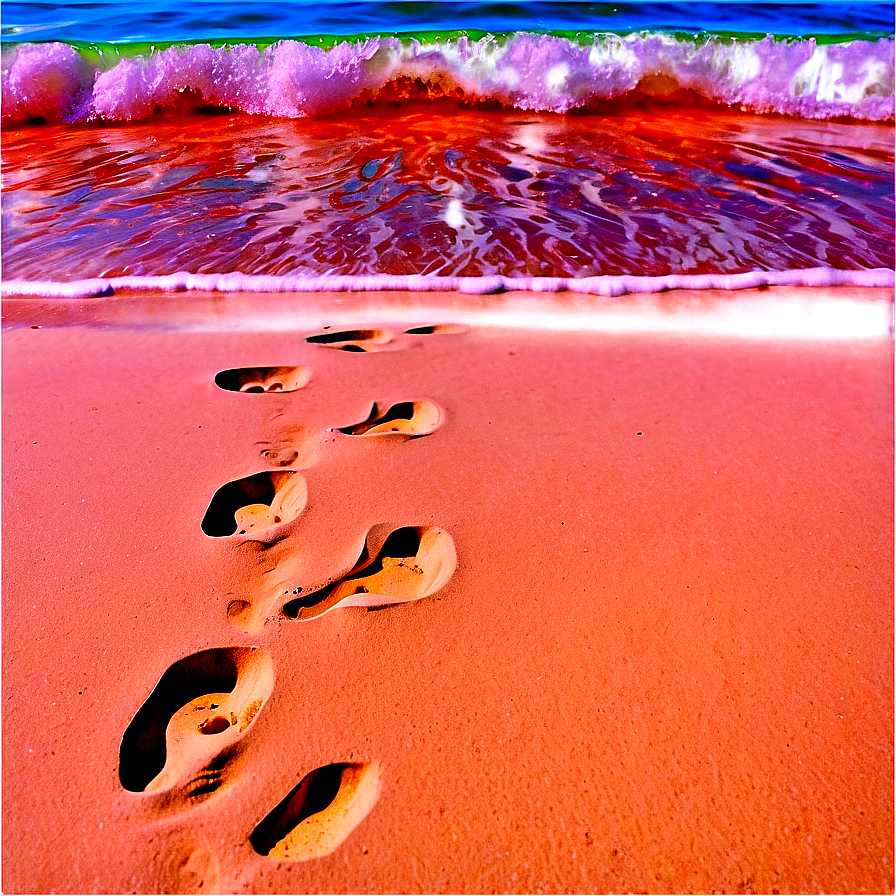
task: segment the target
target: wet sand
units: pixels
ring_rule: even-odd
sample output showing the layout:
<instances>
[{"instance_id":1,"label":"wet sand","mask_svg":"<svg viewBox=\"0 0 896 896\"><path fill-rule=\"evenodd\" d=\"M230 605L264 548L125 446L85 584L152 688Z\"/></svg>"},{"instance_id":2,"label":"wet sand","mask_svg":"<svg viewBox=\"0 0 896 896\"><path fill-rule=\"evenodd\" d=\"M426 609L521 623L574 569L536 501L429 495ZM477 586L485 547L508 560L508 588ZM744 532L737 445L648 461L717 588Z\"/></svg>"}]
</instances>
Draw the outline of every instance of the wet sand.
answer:
<instances>
[{"instance_id":1,"label":"wet sand","mask_svg":"<svg viewBox=\"0 0 896 896\"><path fill-rule=\"evenodd\" d=\"M887 329L848 339L713 335L713 303L745 301L742 295L652 298L684 332L659 331L607 313L583 330L575 297L555 297L553 328L499 324L485 312L508 298L348 296L320 298L152 295L85 301L5 300L3 347L3 891L8 892L884 892L893 890L893 353ZM831 290L824 297L850 296L886 320L892 290ZM819 293L770 290L753 298L819 301Z\"/></svg>"}]
</instances>

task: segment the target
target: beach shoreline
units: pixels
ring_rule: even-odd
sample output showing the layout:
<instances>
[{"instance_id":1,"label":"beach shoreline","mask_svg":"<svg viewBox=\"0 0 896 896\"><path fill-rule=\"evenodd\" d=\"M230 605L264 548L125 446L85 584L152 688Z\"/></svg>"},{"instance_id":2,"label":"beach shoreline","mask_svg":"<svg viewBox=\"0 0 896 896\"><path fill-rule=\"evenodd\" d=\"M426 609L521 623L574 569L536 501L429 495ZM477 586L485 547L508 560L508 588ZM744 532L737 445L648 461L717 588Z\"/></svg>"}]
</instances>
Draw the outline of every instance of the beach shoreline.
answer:
<instances>
[{"instance_id":1,"label":"beach shoreline","mask_svg":"<svg viewBox=\"0 0 896 896\"><path fill-rule=\"evenodd\" d=\"M891 285L763 285L756 288L676 288L610 295L591 294L575 290L576 280L561 281L566 288L554 290L503 290L492 293L481 290L434 289L416 290L382 288L378 283L391 278L375 278L377 289L312 290L299 292L231 289L213 290L180 285L170 288L117 286L109 295L99 279L93 292L62 294L39 284L20 283L3 294L3 319L5 328L61 326L197 331L296 332L357 325L382 325L400 337L402 325L420 325L444 316L466 326L543 331L633 334L669 334L778 341L865 339L893 335L894 290ZM176 275L172 283L189 283L188 275ZM469 278L472 283L487 282L489 278ZM64 290L68 283L50 284Z\"/></svg>"},{"instance_id":2,"label":"beach shoreline","mask_svg":"<svg viewBox=\"0 0 896 896\"><path fill-rule=\"evenodd\" d=\"M674 292L601 301L573 294L476 296L408 293L285 295L132 293L97 299L4 298L3 888L5 892L814 892L885 892L893 889L893 289L775 288L759 291ZM295 788L333 779L334 801L278 854L272 817ZM181 696L194 709L160 760L146 712L176 718ZM393 562L375 564L395 531L410 539L408 575ZM369 574L353 606L331 587ZM243 508L231 496L249 480L265 485ZM398 431L370 430L392 412ZM204 706L232 706L234 722ZM236 508L232 534L220 521Z\"/></svg>"}]
</instances>

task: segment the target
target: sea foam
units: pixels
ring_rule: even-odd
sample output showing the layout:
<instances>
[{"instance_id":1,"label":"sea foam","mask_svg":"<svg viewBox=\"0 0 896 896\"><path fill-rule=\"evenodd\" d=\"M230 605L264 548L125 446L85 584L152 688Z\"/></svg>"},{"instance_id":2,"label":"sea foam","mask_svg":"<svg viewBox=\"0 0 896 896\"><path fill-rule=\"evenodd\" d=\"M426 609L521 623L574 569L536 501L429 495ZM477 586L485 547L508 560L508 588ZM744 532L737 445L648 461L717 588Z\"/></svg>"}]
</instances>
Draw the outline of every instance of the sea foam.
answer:
<instances>
[{"instance_id":1,"label":"sea foam","mask_svg":"<svg viewBox=\"0 0 896 896\"><path fill-rule=\"evenodd\" d=\"M2 61L2 116L5 126L37 118L53 122L135 121L164 108L185 111L201 107L218 107L258 115L297 118L342 110L361 100L451 97L472 101L493 101L512 108L561 113L638 90L666 95L681 87L713 101L751 111L817 119L851 117L873 121L894 120L894 41L889 39L818 45L815 40L729 39L680 40L672 35L646 32L625 36L600 34L579 42L555 36L518 33L504 40L489 36L476 41L463 37L429 42L376 37L338 43L328 49L286 39L263 49L245 44L215 48L207 44L179 45L133 58L89 56L64 43L20 44L4 49Z\"/></svg>"},{"instance_id":2,"label":"sea foam","mask_svg":"<svg viewBox=\"0 0 896 896\"><path fill-rule=\"evenodd\" d=\"M237 272L221 274L198 274L185 272L156 276L130 276L69 281L4 281L0 288L5 296L84 297L113 295L120 291L154 291L177 292L190 291L240 293L403 292L439 292L450 291L478 295L506 292L552 293L567 292L608 297L636 294L651 294L673 290L716 290L729 291L777 286L827 288L842 286L869 288L893 288L896 276L891 269L844 270L829 268L809 268L780 271L755 271L733 274L642 276L602 276L575 278L482 276L478 277L450 277L423 275L250 275Z\"/></svg>"}]
</instances>

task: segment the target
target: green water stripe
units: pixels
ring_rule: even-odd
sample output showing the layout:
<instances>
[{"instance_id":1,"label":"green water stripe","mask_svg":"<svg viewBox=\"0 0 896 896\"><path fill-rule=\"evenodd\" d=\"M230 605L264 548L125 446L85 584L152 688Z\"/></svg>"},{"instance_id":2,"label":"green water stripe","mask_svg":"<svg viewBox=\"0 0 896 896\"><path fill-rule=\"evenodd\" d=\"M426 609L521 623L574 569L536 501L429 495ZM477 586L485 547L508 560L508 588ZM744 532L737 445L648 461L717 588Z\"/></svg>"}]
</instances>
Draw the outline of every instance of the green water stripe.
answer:
<instances>
[{"instance_id":1,"label":"green water stripe","mask_svg":"<svg viewBox=\"0 0 896 896\"><path fill-rule=\"evenodd\" d=\"M328 49L339 43L360 42L370 37L397 38L407 46L415 39L427 44L454 41L465 36L474 41L492 35L502 45L510 36L524 32L503 32L497 33L466 28L458 30L402 32L385 30L374 33L361 33L349 35L302 35L275 37L194 39L187 41L139 41L131 42L69 41L87 60L99 66L114 64L120 59L144 56L176 46L210 45L215 48L249 45L262 50L283 40L289 40ZM713 38L728 42L765 39L767 33L723 31L718 32L648 31L618 32L620 36L631 34L665 34L682 41L695 41L699 44ZM808 36L784 35L772 35L776 41L806 41L813 37L817 43L829 45L857 40L875 41L892 35L876 32L825 34ZM524 33L547 35L566 39L578 46L590 46L595 36L617 32L611 32L529 29ZM22 43L50 43L51 41L4 42L4 50Z\"/></svg>"}]
</instances>

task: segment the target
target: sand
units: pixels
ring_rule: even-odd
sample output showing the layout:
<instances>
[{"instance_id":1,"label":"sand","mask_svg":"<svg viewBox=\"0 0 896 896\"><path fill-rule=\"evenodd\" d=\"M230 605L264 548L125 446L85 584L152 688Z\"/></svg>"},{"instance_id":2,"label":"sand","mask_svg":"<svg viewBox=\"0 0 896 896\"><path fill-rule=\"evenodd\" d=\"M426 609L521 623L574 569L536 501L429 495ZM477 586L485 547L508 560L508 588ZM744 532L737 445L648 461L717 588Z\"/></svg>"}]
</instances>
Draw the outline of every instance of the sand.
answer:
<instances>
[{"instance_id":1,"label":"sand","mask_svg":"<svg viewBox=\"0 0 896 896\"><path fill-rule=\"evenodd\" d=\"M559 295L540 319L532 297L384 296L267 297L158 294L89 301L6 300L3 345L3 892L893 892L893 361L887 290L769 291L752 295L679 295L624 301L595 314L595 300ZM770 337L730 309L772 299L805 315L784 338ZM814 309L843 299L875 325L846 339L847 321L810 339Z\"/></svg>"}]
</instances>

